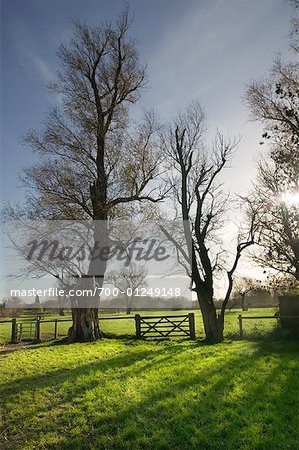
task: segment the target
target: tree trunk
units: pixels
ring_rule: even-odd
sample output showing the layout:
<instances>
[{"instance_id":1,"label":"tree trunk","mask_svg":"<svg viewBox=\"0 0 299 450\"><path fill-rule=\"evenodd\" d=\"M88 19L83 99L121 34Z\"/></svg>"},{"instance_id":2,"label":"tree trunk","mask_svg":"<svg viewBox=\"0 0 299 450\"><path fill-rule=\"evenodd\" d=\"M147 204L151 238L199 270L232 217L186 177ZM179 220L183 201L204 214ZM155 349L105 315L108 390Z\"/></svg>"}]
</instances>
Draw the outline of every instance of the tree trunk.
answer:
<instances>
[{"instance_id":1,"label":"tree trunk","mask_svg":"<svg viewBox=\"0 0 299 450\"><path fill-rule=\"evenodd\" d=\"M127 295L125 296L126 304L126 314L130 314L131 313L132 305L132 297L130 297Z\"/></svg>"},{"instance_id":2,"label":"tree trunk","mask_svg":"<svg viewBox=\"0 0 299 450\"><path fill-rule=\"evenodd\" d=\"M92 342L104 336L100 329L99 325L98 312L98 308L72 308L73 323L68 332L69 340L71 343L78 342Z\"/></svg>"},{"instance_id":3,"label":"tree trunk","mask_svg":"<svg viewBox=\"0 0 299 450\"><path fill-rule=\"evenodd\" d=\"M241 294L241 303L242 311L245 311L246 310L245 303L245 294Z\"/></svg>"},{"instance_id":4,"label":"tree trunk","mask_svg":"<svg viewBox=\"0 0 299 450\"><path fill-rule=\"evenodd\" d=\"M85 290L85 295L78 297L74 297L71 299L73 323L69 330L68 334L70 342L92 342L104 337L100 329L99 324L98 312L100 296L94 293L95 286L100 289L103 285L107 262L106 258L93 257L90 262L88 272L86 276L79 279L75 289L84 292ZM94 221L93 238L93 242L99 250L107 246L107 223L104 221Z\"/></svg>"},{"instance_id":5,"label":"tree trunk","mask_svg":"<svg viewBox=\"0 0 299 450\"><path fill-rule=\"evenodd\" d=\"M199 292L197 294L199 305L201 310L204 328L205 333L207 341L215 343L222 342L224 339L224 321L222 316L217 314L215 306L214 306L212 298L208 298L206 294Z\"/></svg>"},{"instance_id":6,"label":"tree trunk","mask_svg":"<svg viewBox=\"0 0 299 450\"><path fill-rule=\"evenodd\" d=\"M216 343L224 341L224 336L223 332L224 330L223 321L220 316L217 315L214 305L206 305L202 308L201 308L206 339L207 341Z\"/></svg>"}]
</instances>

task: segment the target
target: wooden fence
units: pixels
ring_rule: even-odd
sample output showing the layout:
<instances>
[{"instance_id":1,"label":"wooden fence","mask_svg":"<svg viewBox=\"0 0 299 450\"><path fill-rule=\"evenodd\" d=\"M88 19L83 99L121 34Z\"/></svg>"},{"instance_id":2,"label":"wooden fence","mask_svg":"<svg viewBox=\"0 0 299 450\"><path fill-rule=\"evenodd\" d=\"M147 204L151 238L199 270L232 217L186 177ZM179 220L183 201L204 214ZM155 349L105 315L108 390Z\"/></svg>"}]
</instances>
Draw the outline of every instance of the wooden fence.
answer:
<instances>
[{"instance_id":1,"label":"wooden fence","mask_svg":"<svg viewBox=\"0 0 299 450\"><path fill-rule=\"evenodd\" d=\"M190 313L185 315L151 316L142 316L138 314L130 316L130 315L114 317L100 317L100 322L104 320L135 320L136 337L143 338L151 337L152 338L165 338L173 336L184 336L195 339L195 326L194 313ZM23 341L41 342L42 338L42 333L41 326L46 323L53 323L53 333L51 333L51 338L58 339L59 335L59 323L64 322L72 322L72 319L61 319L41 320L40 318L29 322L18 322L16 318L6 320L0 320L0 324L11 324L10 339L11 344ZM244 320L274 320L278 321L281 319L299 319L299 316L246 316L238 315L239 331L239 335L241 339L244 334L244 329L243 324ZM60 336L65 336L65 333L61 335Z\"/></svg>"},{"instance_id":2,"label":"wooden fence","mask_svg":"<svg viewBox=\"0 0 299 450\"><path fill-rule=\"evenodd\" d=\"M39 319L31 321L22 322L18 322L16 318L9 320L1 320L0 325L9 323L11 324L10 343L15 343L23 341L28 341L41 342L41 325L45 323L54 323L54 330L53 335L54 339L58 339L58 323L63 322L71 322L71 319L61 319L43 320Z\"/></svg>"},{"instance_id":3,"label":"wooden fence","mask_svg":"<svg viewBox=\"0 0 299 450\"><path fill-rule=\"evenodd\" d=\"M239 334L240 338L242 338L244 333L243 332L243 322L244 320L263 319L274 319L279 322L279 320L284 319L299 319L299 316L255 316L246 316L238 315L239 329Z\"/></svg>"},{"instance_id":4,"label":"wooden fence","mask_svg":"<svg viewBox=\"0 0 299 450\"><path fill-rule=\"evenodd\" d=\"M156 337L185 336L195 339L195 329L194 312L186 315L154 316L145 316L141 317L138 313L134 316L127 316L110 317L100 317L100 322L104 320L135 320L136 332L136 337ZM55 340L59 337L59 324L63 322L72 322L72 319L56 319L42 320L39 318L33 321L27 322L20 322L15 318L8 320L1 320L0 324L11 324L10 343L16 343L26 341L40 342L42 339L42 332L41 328L43 324L49 323L53 323L54 327L53 332L50 337ZM46 335L49 336L49 331Z\"/></svg>"},{"instance_id":5,"label":"wooden fence","mask_svg":"<svg viewBox=\"0 0 299 450\"><path fill-rule=\"evenodd\" d=\"M41 325L48 323L53 323L54 327L54 331L51 335L53 339L57 339L59 335L59 323L66 322L72 323L72 319L50 319L44 320L38 319L28 322L18 322L16 318L8 320L0 320L0 325L11 323L10 343L17 343L23 341L29 341L40 342L42 339L42 334ZM119 317L100 317L100 321L105 320L133 320L136 318L133 316L121 316Z\"/></svg>"}]
</instances>

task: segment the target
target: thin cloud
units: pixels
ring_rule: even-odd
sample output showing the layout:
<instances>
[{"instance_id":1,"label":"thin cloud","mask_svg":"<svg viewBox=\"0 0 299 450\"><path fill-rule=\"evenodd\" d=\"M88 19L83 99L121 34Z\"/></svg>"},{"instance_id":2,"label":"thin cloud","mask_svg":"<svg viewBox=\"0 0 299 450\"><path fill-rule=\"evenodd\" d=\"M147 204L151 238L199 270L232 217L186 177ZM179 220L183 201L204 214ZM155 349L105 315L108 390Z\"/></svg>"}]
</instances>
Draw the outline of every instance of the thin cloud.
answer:
<instances>
[{"instance_id":1,"label":"thin cloud","mask_svg":"<svg viewBox=\"0 0 299 450\"><path fill-rule=\"evenodd\" d=\"M11 32L12 42L15 48L19 64L23 67L35 74L40 78L43 83L49 83L55 76L55 72L52 68L49 63L44 60L40 55L40 52L35 42L32 41L32 37L27 28L25 27L24 23L19 20L15 20L11 28Z\"/></svg>"},{"instance_id":2,"label":"thin cloud","mask_svg":"<svg viewBox=\"0 0 299 450\"><path fill-rule=\"evenodd\" d=\"M53 79L55 75L54 72L46 63L41 57L28 51L27 52L27 57L33 64L35 68L41 77L44 82L45 80L48 84Z\"/></svg>"}]
</instances>

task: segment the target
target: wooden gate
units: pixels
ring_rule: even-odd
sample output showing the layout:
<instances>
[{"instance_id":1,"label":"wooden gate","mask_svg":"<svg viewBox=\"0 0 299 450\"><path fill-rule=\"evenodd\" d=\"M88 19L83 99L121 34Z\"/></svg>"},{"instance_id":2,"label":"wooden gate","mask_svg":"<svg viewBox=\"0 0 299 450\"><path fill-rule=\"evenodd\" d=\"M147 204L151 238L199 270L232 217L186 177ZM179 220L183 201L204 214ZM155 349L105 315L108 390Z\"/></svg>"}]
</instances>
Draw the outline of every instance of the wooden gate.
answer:
<instances>
[{"instance_id":1,"label":"wooden gate","mask_svg":"<svg viewBox=\"0 0 299 450\"><path fill-rule=\"evenodd\" d=\"M137 337L142 338L148 337L155 338L166 338L172 336L186 336L192 339L195 339L195 328L194 313L190 313L186 315L151 316L140 316L139 314L135 314L136 335Z\"/></svg>"},{"instance_id":2,"label":"wooden gate","mask_svg":"<svg viewBox=\"0 0 299 450\"><path fill-rule=\"evenodd\" d=\"M16 332L16 338L17 342L26 341L31 341L36 339L36 322L30 322L28 323L17 323Z\"/></svg>"}]
</instances>

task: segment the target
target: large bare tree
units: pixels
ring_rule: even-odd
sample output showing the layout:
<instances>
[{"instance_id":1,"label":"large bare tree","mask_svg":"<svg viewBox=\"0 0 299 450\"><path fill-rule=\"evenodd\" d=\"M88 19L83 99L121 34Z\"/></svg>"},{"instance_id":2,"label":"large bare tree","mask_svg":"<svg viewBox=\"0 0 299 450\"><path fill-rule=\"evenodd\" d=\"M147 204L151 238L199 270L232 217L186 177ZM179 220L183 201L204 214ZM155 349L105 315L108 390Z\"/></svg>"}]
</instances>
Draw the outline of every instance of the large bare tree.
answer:
<instances>
[{"instance_id":1,"label":"large bare tree","mask_svg":"<svg viewBox=\"0 0 299 450\"><path fill-rule=\"evenodd\" d=\"M223 248L219 233L226 220L225 213L228 208L227 198L222 187L220 175L231 159L232 153L237 144L236 140L225 140L222 134L218 132L210 153L203 142L203 136L205 131L203 110L198 103L194 102L187 109L186 114L180 114L174 123L162 137L162 146L169 163L173 188L172 190L177 210L178 217L184 220L184 230L188 245L188 252L184 251L178 242L173 242L177 245L179 261L190 271L193 289L196 293L202 314L206 338L211 341L218 342L223 340L225 310L232 291L233 283L233 276L243 251L254 243L254 217L250 226L247 230L240 230L235 254L230 267L226 268L227 286L225 297L220 313L217 313L214 301L215 278L223 266L225 252Z\"/></svg>"},{"instance_id":2,"label":"large bare tree","mask_svg":"<svg viewBox=\"0 0 299 450\"><path fill-rule=\"evenodd\" d=\"M73 38L68 46L62 45L58 52L61 68L56 81L50 84L51 90L59 96L61 105L50 114L42 132L30 131L26 137L26 141L38 154L40 159L37 164L26 170L24 178L25 184L31 189L27 207L31 219L81 220L100 221L105 224L109 218L123 215L124 206L146 201L156 202L162 199L157 180L161 159L155 145L155 135L159 127L153 114L146 114L144 122L133 125L129 117L129 107L137 101L146 82L146 70L140 63L136 45L128 35L131 21L127 10L113 23L107 22L98 27L92 27L75 21ZM69 331L70 341L92 341L102 336L98 323L98 308L92 303L83 305L81 298L72 298L73 325ZM100 267L95 267L99 262L91 261L84 280L84 287L95 281L92 276L96 273L103 275L106 269L106 261L102 261ZM95 238L104 244L108 238L108 230L106 225L101 225L101 233ZM104 280L100 275L96 280L97 286L101 286Z\"/></svg>"}]
</instances>

